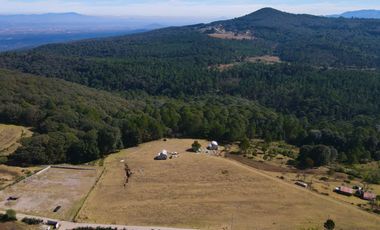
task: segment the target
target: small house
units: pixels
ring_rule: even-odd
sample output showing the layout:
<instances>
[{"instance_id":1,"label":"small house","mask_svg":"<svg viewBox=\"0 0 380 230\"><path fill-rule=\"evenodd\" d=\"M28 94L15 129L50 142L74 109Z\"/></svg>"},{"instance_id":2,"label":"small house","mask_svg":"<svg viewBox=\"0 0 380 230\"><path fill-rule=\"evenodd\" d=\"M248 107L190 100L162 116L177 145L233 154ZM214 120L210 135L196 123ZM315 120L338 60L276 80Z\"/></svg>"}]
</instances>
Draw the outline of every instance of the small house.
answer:
<instances>
[{"instance_id":1,"label":"small house","mask_svg":"<svg viewBox=\"0 0 380 230\"><path fill-rule=\"evenodd\" d=\"M375 194L371 192L364 192L362 195L362 199L371 201L376 199L376 194Z\"/></svg>"},{"instance_id":2,"label":"small house","mask_svg":"<svg viewBox=\"0 0 380 230\"><path fill-rule=\"evenodd\" d=\"M343 186L335 188L335 190L334 191L340 194L348 196L352 196L354 193L354 189L348 187Z\"/></svg>"}]
</instances>

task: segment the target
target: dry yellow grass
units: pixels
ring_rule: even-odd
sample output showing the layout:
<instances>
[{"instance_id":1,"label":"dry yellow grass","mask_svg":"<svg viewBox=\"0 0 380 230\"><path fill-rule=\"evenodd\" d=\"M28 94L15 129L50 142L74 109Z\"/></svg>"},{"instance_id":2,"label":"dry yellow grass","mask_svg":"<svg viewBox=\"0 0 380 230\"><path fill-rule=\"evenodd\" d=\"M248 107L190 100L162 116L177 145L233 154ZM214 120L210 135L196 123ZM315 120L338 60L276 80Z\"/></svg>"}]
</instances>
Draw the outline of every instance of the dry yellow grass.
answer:
<instances>
[{"instance_id":1,"label":"dry yellow grass","mask_svg":"<svg viewBox=\"0 0 380 230\"><path fill-rule=\"evenodd\" d=\"M300 175L298 178L296 173L287 173L269 172L265 172L269 175L276 177L283 176L284 180L290 183L294 183L296 181L300 179L312 184L311 187L315 192L326 195L339 201L355 206L360 206L364 208L369 208L370 206L369 202L358 197L354 196L345 196L334 192L335 187L343 186L352 187L353 185L357 185L362 187L364 186L362 182L357 180L351 180L349 184L343 181L347 179L342 178L332 175L333 176L315 174L297 174ZM380 194L380 185L371 184L368 189L376 194ZM322 177L326 177L329 179L326 181L320 180Z\"/></svg>"},{"instance_id":2,"label":"dry yellow grass","mask_svg":"<svg viewBox=\"0 0 380 230\"><path fill-rule=\"evenodd\" d=\"M25 177L41 169L43 168L41 167L37 167L39 166L33 167L24 168L11 166L4 165L0 165L0 189L1 189L11 184L22 177Z\"/></svg>"},{"instance_id":3,"label":"dry yellow grass","mask_svg":"<svg viewBox=\"0 0 380 230\"><path fill-rule=\"evenodd\" d=\"M321 228L324 221L328 218L332 218L336 222L338 229L379 229L380 223L380 217L364 212L353 206L316 194L280 180L256 170L227 159L184 152L194 140L168 140L167 142L159 141L144 144L139 147L125 150L117 154L112 155L105 160L105 172L97 185L87 200L78 216L78 220L86 222L159 226L188 227L204 229L287 229L291 230L317 226ZM153 156L162 149L180 152L180 158L165 161L154 161ZM134 173L130 179L128 185L124 189L124 164L122 160L126 161Z\"/></svg>"},{"instance_id":4,"label":"dry yellow grass","mask_svg":"<svg viewBox=\"0 0 380 230\"><path fill-rule=\"evenodd\" d=\"M3 155L8 155L12 153L20 146L19 141L22 137L28 137L32 135L32 132L26 128L21 126L7 125L0 124L0 154Z\"/></svg>"},{"instance_id":5,"label":"dry yellow grass","mask_svg":"<svg viewBox=\"0 0 380 230\"><path fill-rule=\"evenodd\" d=\"M0 223L0 229L3 230L35 230L42 229L38 226L35 226L27 225L23 223L17 222L8 222L6 223Z\"/></svg>"}]
</instances>

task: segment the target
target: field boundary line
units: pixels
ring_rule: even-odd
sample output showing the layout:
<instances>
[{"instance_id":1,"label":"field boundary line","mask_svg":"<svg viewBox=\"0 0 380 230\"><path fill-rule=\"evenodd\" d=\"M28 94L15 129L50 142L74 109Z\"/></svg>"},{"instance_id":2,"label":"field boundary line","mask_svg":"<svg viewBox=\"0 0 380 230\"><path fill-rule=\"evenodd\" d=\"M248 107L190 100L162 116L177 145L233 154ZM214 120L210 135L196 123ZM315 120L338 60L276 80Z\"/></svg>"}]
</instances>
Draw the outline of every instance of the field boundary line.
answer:
<instances>
[{"instance_id":1,"label":"field boundary line","mask_svg":"<svg viewBox=\"0 0 380 230\"><path fill-rule=\"evenodd\" d=\"M0 188L0 191L5 190L7 188L17 184L23 181L26 181L32 177L34 177L41 174L51 168L51 166L47 166L47 167L43 169L33 173L31 175L27 176L23 176L19 177L23 179L18 180L17 179L13 182L5 186ZM25 178L22 178L23 177Z\"/></svg>"},{"instance_id":2,"label":"field boundary line","mask_svg":"<svg viewBox=\"0 0 380 230\"><path fill-rule=\"evenodd\" d=\"M55 166L51 166L51 168L64 169L75 170L79 170L90 171L97 170L94 168L85 168L81 167L69 166L65 166L53 165Z\"/></svg>"},{"instance_id":3,"label":"field boundary line","mask_svg":"<svg viewBox=\"0 0 380 230\"><path fill-rule=\"evenodd\" d=\"M72 221L76 221L76 219L82 209L88 198L92 192L96 187L98 183L101 179L105 171L105 166L103 166L102 172L100 174L97 178L95 182L89 191L83 199L83 201L81 201L80 207L78 209L75 213L75 214L71 220Z\"/></svg>"}]
</instances>

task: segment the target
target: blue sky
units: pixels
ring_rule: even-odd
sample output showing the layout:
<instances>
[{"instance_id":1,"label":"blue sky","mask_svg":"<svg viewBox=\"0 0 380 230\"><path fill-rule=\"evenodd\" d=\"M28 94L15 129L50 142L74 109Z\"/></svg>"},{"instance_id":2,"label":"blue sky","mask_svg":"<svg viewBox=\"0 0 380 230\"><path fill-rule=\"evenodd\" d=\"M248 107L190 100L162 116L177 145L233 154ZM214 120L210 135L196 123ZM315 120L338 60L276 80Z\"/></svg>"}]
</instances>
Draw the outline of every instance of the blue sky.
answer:
<instances>
[{"instance_id":1,"label":"blue sky","mask_svg":"<svg viewBox=\"0 0 380 230\"><path fill-rule=\"evenodd\" d=\"M0 0L0 14L33 13L62 12L76 12L90 15L125 16L158 16L214 18L223 17L234 17L243 15L254 11L263 7L271 7L285 11L295 13L307 13L319 15L324 15L359 9L380 9L380 0L288 0L194 0Z\"/></svg>"}]
</instances>

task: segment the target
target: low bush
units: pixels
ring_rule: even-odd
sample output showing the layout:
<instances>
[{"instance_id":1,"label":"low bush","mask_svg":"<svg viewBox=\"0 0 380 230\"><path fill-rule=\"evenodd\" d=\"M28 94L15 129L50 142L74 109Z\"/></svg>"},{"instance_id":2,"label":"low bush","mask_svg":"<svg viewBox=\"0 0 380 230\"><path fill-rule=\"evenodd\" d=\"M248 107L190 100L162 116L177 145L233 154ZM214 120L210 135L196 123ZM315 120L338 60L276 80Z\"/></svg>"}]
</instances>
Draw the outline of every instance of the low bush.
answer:
<instances>
[{"instance_id":1,"label":"low bush","mask_svg":"<svg viewBox=\"0 0 380 230\"><path fill-rule=\"evenodd\" d=\"M26 217L22 219L22 223L23 222L29 225L37 225L42 223L43 221L44 220L34 218L30 218Z\"/></svg>"}]
</instances>

